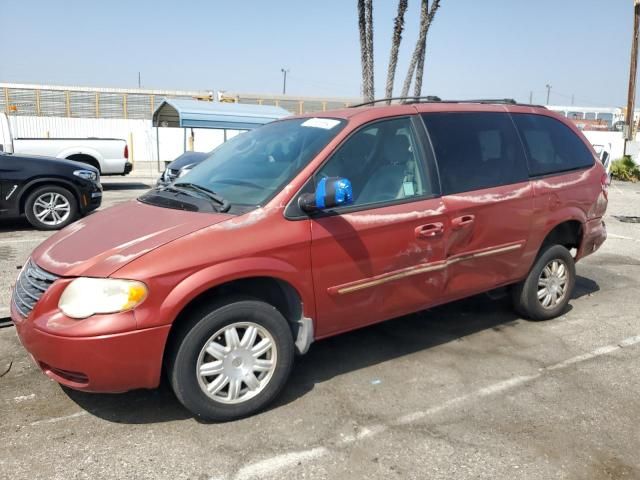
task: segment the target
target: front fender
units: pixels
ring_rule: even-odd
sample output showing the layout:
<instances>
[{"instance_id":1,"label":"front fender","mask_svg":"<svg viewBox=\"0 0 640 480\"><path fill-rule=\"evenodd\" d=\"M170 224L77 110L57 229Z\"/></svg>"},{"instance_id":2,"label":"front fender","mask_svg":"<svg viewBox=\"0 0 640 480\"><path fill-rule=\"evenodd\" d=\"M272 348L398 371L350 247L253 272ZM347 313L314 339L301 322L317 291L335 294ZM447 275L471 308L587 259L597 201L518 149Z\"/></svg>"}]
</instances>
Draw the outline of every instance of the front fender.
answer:
<instances>
[{"instance_id":1,"label":"front fender","mask_svg":"<svg viewBox=\"0 0 640 480\"><path fill-rule=\"evenodd\" d=\"M58 177L39 177L30 181L23 186L18 194L17 201L21 214L26 200L25 194L34 187L36 187L40 185L55 184L66 187L67 189L71 191L80 206L80 193L77 186L72 182L66 179Z\"/></svg>"},{"instance_id":2,"label":"front fender","mask_svg":"<svg viewBox=\"0 0 640 480\"><path fill-rule=\"evenodd\" d=\"M302 300L304 308L304 315L308 317L315 317L315 305L311 280L311 272L301 272L292 265L283 260L264 257L249 257L235 259L209 266L188 275L167 292L158 307L152 307L146 315L141 312L137 312L137 318L138 328L148 328L161 325L171 324L189 303L206 291L232 281L258 277L268 277L280 280L289 284L295 289ZM158 279L148 286L152 292L156 289L153 283L157 283L160 291L162 284L166 285L167 279Z\"/></svg>"}]
</instances>

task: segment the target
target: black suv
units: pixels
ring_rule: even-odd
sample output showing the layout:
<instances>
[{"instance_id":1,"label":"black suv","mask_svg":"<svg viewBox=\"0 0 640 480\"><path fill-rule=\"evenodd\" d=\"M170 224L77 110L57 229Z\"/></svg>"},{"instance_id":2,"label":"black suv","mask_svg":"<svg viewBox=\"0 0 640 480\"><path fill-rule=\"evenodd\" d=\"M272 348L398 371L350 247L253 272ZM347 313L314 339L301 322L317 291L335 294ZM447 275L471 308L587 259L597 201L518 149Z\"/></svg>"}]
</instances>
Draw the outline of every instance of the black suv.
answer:
<instances>
[{"instance_id":1,"label":"black suv","mask_svg":"<svg viewBox=\"0 0 640 480\"><path fill-rule=\"evenodd\" d=\"M8 154L0 153L0 218L25 216L35 228L43 230L53 230L62 228L75 220L100 206L102 197L102 187L99 181L99 173L97 169L89 165L72 161L45 157Z\"/></svg>"}]
</instances>

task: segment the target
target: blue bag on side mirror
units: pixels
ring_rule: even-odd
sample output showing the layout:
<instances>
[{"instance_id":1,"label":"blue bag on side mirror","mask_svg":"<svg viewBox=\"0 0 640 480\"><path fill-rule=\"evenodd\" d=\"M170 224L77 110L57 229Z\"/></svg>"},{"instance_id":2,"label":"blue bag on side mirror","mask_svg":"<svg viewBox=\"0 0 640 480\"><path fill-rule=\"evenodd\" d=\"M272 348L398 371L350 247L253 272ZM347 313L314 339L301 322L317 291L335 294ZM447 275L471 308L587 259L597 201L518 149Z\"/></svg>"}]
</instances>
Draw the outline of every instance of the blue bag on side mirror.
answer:
<instances>
[{"instance_id":1,"label":"blue bag on side mirror","mask_svg":"<svg viewBox=\"0 0 640 480\"><path fill-rule=\"evenodd\" d=\"M353 195L351 182L348 179L340 177L328 177L320 180L318 183L315 195L316 208L320 209L331 208L353 204Z\"/></svg>"}]
</instances>

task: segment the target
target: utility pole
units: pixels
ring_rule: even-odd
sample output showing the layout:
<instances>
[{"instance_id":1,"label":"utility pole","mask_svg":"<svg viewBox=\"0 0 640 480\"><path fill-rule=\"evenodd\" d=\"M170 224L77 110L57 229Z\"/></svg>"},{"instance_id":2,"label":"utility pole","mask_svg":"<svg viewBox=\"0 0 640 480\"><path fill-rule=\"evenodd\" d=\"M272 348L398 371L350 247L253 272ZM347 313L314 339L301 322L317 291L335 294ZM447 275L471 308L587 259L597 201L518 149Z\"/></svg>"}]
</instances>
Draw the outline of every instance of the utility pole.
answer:
<instances>
[{"instance_id":1,"label":"utility pole","mask_svg":"<svg viewBox=\"0 0 640 480\"><path fill-rule=\"evenodd\" d=\"M550 84L546 84L547 93L546 104L547 105L549 105L550 97L550 92L552 87ZM636 1L640 1L640 0L636 0Z\"/></svg>"},{"instance_id":2,"label":"utility pole","mask_svg":"<svg viewBox=\"0 0 640 480\"><path fill-rule=\"evenodd\" d=\"M283 87L282 94L285 95L286 93L286 86L287 72L288 74L290 70L289 69L281 68L281 72L283 73Z\"/></svg>"},{"instance_id":3,"label":"utility pole","mask_svg":"<svg viewBox=\"0 0 640 480\"><path fill-rule=\"evenodd\" d=\"M533 104L533 91L530 91L529 99L529 103L530 105Z\"/></svg>"},{"instance_id":4,"label":"utility pole","mask_svg":"<svg viewBox=\"0 0 640 480\"><path fill-rule=\"evenodd\" d=\"M574 94L572 94L571 99L571 104L573 107L574 103Z\"/></svg>"},{"instance_id":5,"label":"utility pole","mask_svg":"<svg viewBox=\"0 0 640 480\"><path fill-rule=\"evenodd\" d=\"M141 74L142 73L138 72L138 88L141 88Z\"/></svg>"},{"instance_id":6,"label":"utility pole","mask_svg":"<svg viewBox=\"0 0 640 480\"><path fill-rule=\"evenodd\" d=\"M627 106L625 122L625 139L628 141L633 139L634 107L635 102L636 78L638 55L638 47L640 20L640 0L634 0L634 24L630 63L630 67L628 93ZM626 143L625 141L625 155L626 153Z\"/></svg>"}]
</instances>

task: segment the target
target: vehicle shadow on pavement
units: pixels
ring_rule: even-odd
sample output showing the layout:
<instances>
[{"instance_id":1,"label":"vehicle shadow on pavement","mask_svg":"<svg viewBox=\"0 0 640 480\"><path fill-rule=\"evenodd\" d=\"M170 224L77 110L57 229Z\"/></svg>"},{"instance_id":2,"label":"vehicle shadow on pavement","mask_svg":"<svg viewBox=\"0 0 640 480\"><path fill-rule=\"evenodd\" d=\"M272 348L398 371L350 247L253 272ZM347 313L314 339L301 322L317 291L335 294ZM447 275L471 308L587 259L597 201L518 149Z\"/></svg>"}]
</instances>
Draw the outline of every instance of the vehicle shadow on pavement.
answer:
<instances>
[{"instance_id":1,"label":"vehicle shadow on pavement","mask_svg":"<svg viewBox=\"0 0 640 480\"><path fill-rule=\"evenodd\" d=\"M107 181L102 180L102 186L104 191L130 190L141 190L148 189L152 188L152 185L146 183L138 182L126 182L111 183Z\"/></svg>"},{"instance_id":2,"label":"vehicle shadow on pavement","mask_svg":"<svg viewBox=\"0 0 640 480\"><path fill-rule=\"evenodd\" d=\"M505 295L494 301L485 294L473 297L357 330L314 343L307 354L297 358L290 380L278 399L267 410L279 408L292 402L312 391L316 385L346 373L365 368L460 339L480 331L491 329L498 331L514 327L523 320L511 309L509 296ZM164 378L161 386L155 390L141 390L120 394L89 394L64 388L65 393L82 408L99 418L116 423L141 424L162 422L192 418L191 414L177 401ZM593 280L578 276L573 296L574 299L599 291L599 285Z\"/></svg>"},{"instance_id":3,"label":"vehicle shadow on pavement","mask_svg":"<svg viewBox=\"0 0 640 480\"><path fill-rule=\"evenodd\" d=\"M25 218L13 218L9 219L0 219L0 233L7 232L15 232L21 230L29 230L37 232L28 222Z\"/></svg>"}]
</instances>

